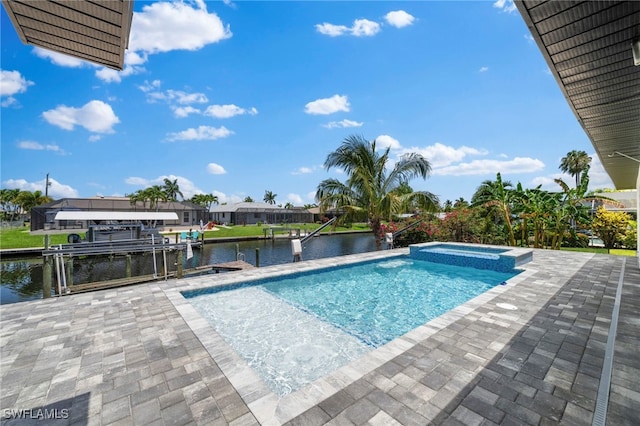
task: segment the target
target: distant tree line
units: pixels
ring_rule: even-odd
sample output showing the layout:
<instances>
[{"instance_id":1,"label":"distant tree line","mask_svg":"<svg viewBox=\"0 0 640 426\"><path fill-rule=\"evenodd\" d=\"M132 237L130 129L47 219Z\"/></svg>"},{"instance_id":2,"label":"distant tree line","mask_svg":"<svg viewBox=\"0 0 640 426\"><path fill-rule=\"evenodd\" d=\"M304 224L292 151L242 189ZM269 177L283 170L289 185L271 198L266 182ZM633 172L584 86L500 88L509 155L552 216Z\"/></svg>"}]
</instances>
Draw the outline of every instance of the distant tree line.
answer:
<instances>
[{"instance_id":1,"label":"distant tree line","mask_svg":"<svg viewBox=\"0 0 640 426\"><path fill-rule=\"evenodd\" d=\"M25 215L28 215L33 207L51 202L54 200L50 197L45 195L39 190L33 191L14 189L0 189L0 205L2 217L2 220L11 221L18 220Z\"/></svg>"}]
</instances>

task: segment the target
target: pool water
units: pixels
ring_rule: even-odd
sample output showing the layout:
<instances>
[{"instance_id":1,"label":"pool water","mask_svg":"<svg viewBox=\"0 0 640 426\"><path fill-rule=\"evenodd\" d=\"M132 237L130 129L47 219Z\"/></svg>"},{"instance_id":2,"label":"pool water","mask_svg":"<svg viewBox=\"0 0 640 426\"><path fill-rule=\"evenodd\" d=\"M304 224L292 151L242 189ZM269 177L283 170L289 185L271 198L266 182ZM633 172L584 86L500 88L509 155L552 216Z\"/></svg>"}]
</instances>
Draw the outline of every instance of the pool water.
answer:
<instances>
[{"instance_id":1,"label":"pool water","mask_svg":"<svg viewBox=\"0 0 640 426\"><path fill-rule=\"evenodd\" d=\"M224 287L185 292L184 295L195 308L246 361L278 395L285 395L454 308L516 275L517 271L509 273L440 264L399 256L384 260L368 262Z\"/></svg>"}]
</instances>

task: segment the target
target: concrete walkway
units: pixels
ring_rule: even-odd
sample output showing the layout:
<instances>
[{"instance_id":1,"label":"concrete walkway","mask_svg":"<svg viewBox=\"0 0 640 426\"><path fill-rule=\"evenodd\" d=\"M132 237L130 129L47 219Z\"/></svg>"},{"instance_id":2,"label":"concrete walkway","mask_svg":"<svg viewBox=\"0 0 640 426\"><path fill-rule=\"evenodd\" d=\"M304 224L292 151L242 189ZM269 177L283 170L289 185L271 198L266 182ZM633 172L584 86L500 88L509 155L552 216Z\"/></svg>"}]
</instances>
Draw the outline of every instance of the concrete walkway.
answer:
<instances>
[{"instance_id":1,"label":"concrete walkway","mask_svg":"<svg viewBox=\"0 0 640 426\"><path fill-rule=\"evenodd\" d=\"M620 282L622 294L606 419L610 425L633 424L640 418L640 277L637 258L536 250L524 273L502 285L302 389L283 398L276 398L203 319L192 310L178 291L336 264L335 258L93 292L0 307L0 406L3 424L186 425L243 425L266 424L316 425L535 424L592 424L605 357L609 329ZM380 252L343 257L347 262L390 254Z\"/></svg>"}]
</instances>

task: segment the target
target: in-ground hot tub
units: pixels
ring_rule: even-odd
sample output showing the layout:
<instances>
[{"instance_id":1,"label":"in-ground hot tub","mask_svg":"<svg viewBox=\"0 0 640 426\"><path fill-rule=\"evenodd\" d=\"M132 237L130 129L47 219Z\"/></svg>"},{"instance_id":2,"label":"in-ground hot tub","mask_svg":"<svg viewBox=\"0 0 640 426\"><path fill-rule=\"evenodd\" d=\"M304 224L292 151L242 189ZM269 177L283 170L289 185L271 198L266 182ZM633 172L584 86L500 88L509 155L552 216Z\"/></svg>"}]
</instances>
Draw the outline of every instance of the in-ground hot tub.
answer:
<instances>
[{"instance_id":1,"label":"in-ground hot tub","mask_svg":"<svg viewBox=\"0 0 640 426\"><path fill-rule=\"evenodd\" d=\"M533 251L529 249L458 243L445 243L433 242L421 244L410 245L410 256L415 259L460 266L473 267L479 269L485 269L506 272L512 271L518 267L532 260L533 255Z\"/></svg>"}]
</instances>

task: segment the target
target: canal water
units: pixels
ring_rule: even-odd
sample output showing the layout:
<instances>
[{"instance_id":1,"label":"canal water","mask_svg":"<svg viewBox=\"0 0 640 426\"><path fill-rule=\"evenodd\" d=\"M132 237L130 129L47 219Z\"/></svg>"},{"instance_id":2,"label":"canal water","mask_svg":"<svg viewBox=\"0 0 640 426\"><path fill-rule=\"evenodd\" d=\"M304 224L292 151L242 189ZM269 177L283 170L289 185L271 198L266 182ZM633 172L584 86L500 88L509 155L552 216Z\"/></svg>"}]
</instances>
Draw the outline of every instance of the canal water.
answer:
<instances>
[{"instance_id":1,"label":"canal water","mask_svg":"<svg viewBox=\"0 0 640 426\"><path fill-rule=\"evenodd\" d=\"M239 252L246 262L256 266L258 256L259 266L267 266L293 262L290 239L276 239L274 240L256 240L236 242L206 244L201 248L193 251L194 257L188 260L184 259L182 264L186 268L222 263L236 260L236 253ZM6 260L0 261L0 304L8 304L42 298L42 257L37 258ZM376 249L374 237L369 233L364 234L345 234L323 235L312 238L303 245L302 260L308 260L374 251ZM101 261L74 259L74 283L109 280L124 277L125 261L122 256ZM150 254L134 255L132 271L133 275L153 274L153 261ZM161 268L162 259L159 255L155 263ZM168 258L168 263L175 263L175 259Z\"/></svg>"}]
</instances>

